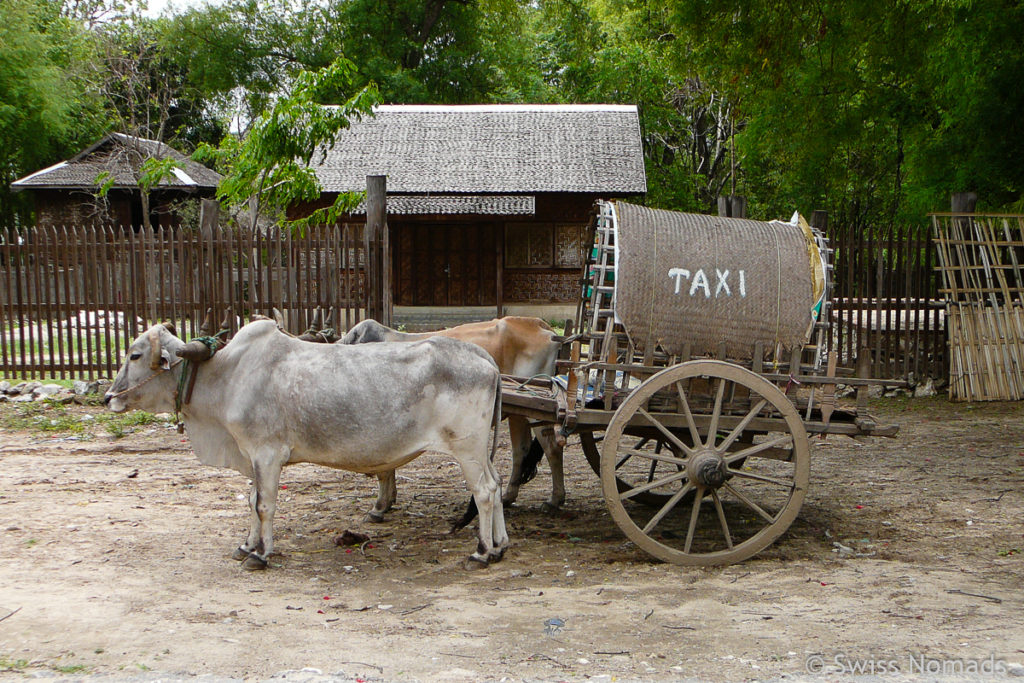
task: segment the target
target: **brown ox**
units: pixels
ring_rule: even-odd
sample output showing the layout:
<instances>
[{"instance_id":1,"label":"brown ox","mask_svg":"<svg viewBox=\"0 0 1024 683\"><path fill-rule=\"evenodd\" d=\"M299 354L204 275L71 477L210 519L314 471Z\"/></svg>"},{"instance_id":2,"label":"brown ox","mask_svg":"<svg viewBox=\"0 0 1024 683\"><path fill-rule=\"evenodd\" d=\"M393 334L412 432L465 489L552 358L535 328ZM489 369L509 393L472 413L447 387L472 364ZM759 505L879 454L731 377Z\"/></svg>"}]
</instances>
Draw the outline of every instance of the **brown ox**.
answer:
<instances>
[{"instance_id":1,"label":"brown ox","mask_svg":"<svg viewBox=\"0 0 1024 683\"><path fill-rule=\"evenodd\" d=\"M473 343L487 351L497 364L501 373L524 377L554 374L556 357L561 344L548 324L537 318L511 316L489 321L470 323L438 331L419 333L406 333L394 330L372 320L363 320L343 336L339 344L357 344L375 342L413 342L436 336L443 336ZM552 431L538 428L533 445L527 418L510 415L508 419L513 456L513 466L508 486L501 500L505 506L516 501L520 485L531 479L537 460L529 458L528 453L543 448L552 473L552 494L543 507L551 512L561 507L565 498L562 447L557 444ZM384 513L391 508L397 497L395 474L393 470L378 474L379 488L377 501L366 517L372 521L382 521Z\"/></svg>"}]
</instances>

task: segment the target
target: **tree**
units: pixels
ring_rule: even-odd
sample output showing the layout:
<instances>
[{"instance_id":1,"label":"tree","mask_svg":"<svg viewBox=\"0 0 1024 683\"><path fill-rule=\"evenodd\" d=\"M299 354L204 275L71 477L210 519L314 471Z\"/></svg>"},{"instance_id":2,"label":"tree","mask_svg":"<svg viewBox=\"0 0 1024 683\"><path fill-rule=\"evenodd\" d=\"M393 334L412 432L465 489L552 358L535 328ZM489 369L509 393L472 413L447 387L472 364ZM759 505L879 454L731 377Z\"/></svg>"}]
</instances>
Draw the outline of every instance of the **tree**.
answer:
<instances>
[{"instance_id":1,"label":"tree","mask_svg":"<svg viewBox=\"0 0 1024 683\"><path fill-rule=\"evenodd\" d=\"M695 211L714 210L719 193L731 187L735 167L731 153L734 125L732 103L689 71L679 72L671 58L675 37L665 21L666 12L647 3L624 0L542 1L537 26L541 72L555 99L568 102L619 103L639 105L648 187L645 203L665 208Z\"/></svg>"},{"instance_id":2,"label":"tree","mask_svg":"<svg viewBox=\"0 0 1024 683\"><path fill-rule=\"evenodd\" d=\"M326 68L341 52L341 47L329 38L330 30L322 3L305 0L233 0L226 3L195 8L162 22L159 27L160 51L181 70L185 79L222 117L231 118L242 132L271 105L278 94L287 91L300 71Z\"/></svg>"},{"instance_id":3,"label":"tree","mask_svg":"<svg viewBox=\"0 0 1024 683\"><path fill-rule=\"evenodd\" d=\"M30 208L22 197L10 193L9 184L21 176L52 164L99 136L106 122L102 98L97 94L90 65L95 61L96 51L92 36L75 20L62 16L60 5L46 0L8 0L0 4L0 221L7 226L28 223Z\"/></svg>"},{"instance_id":4,"label":"tree","mask_svg":"<svg viewBox=\"0 0 1024 683\"><path fill-rule=\"evenodd\" d=\"M678 36L674 58L680 69L688 67L737 104L738 117L748 123L736 140L745 171L745 188L760 213L782 214L795 207L828 207L861 222L890 222L919 217L924 211L945 209L950 191L973 186L997 206L1021 198L1024 187L1019 161L1024 145L1020 127L1014 124L1024 107L1020 89L1012 84L1024 78L1021 25L1024 12L1019 2L976 3L963 0L939 2L851 3L840 0L800 0L783 5L757 0L698 0L686 3L664 3L671 25Z\"/></svg>"},{"instance_id":5,"label":"tree","mask_svg":"<svg viewBox=\"0 0 1024 683\"><path fill-rule=\"evenodd\" d=\"M309 164L314 154L329 147L341 131L348 127L351 118L370 114L377 99L376 89L372 85L362 87L349 97L355 66L347 60L341 57L320 71L304 71L299 73L289 94L278 99L272 107L258 117L244 138L226 136L218 149L206 144L196 151L200 161L212 160L226 176L218 189L218 199L227 204L235 220L245 211L244 221L254 228L262 214L270 214L273 219L285 223L284 211L297 202L316 200L320 196L321 186ZM318 211L300 223L333 222L339 213L353 209L360 199L357 195L341 194L333 206Z\"/></svg>"}]
</instances>

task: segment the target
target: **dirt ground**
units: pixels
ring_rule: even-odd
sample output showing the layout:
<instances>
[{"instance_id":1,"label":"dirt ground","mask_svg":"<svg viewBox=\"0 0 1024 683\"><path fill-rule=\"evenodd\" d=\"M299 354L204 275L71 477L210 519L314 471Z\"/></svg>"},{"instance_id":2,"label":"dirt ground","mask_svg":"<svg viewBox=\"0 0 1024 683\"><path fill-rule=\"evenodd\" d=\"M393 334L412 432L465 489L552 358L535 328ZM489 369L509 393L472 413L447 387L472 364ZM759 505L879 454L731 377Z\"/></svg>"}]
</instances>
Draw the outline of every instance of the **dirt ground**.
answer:
<instances>
[{"instance_id":1,"label":"dirt ground","mask_svg":"<svg viewBox=\"0 0 1024 683\"><path fill-rule=\"evenodd\" d=\"M928 672L951 661L1024 663L1024 555L1024 404L952 404L940 399L885 399L873 405L874 415L903 426L899 438L857 441L839 436L815 442L810 490L798 520L781 539L754 559L725 568L695 569L658 563L625 540L603 505L599 484L573 439L566 455L568 502L553 518L541 511L550 480L545 465L507 514L512 544L503 562L476 573L461 569L475 542L470 529L450 537L443 532L468 498L456 467L441 457L425 456L399 471L399 503L384 526L361 521L375 494L375 479L301 464L285 471L276 527L277 554L268 572L247 573L228 557L247 532L246 477L202 466L191 456L187 441L166 425L146 426L116 441L97 428L91 439L0 429L0 677L77 673L261 676L304 667L386 680L577 679L604 675L621 680L705 679L738 680L803 673L808 659L840 674L859 664L895 661L904 673L923 660ZM332 540L345 529L371 534L363 548L337 547ZM855 550L854 555L836 553L835 541ZM96 414L98 407L75 407L76 414Z\"/></svg>"}]
</instances>

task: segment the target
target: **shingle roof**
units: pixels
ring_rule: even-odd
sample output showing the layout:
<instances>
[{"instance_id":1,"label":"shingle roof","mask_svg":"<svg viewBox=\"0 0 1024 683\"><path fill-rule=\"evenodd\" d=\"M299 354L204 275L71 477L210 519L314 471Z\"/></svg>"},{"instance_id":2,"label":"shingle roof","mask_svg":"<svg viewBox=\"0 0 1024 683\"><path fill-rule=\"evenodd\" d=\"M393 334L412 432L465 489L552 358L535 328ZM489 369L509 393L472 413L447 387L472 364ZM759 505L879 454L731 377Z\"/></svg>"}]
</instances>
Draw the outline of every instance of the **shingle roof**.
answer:
<instances>
[{"instance_id":1,"label":"shingle roof","mask_svg":"<svg viewBox=\"0 0 1024 683\"><path fill-rule=\"evenodd\" d=\"M389 195L387 199L387 211L390 215L533 215L535 211L535 200L534 196L506 195L428 196ZM364 203L360 203L352 214L365 214L366 210Z\"/></svg>"},{"instance_id":2,"label":"shingle roof","mask_svg":"<svg viewBox=\"0 0 1024 683\"><path fill-rule=\"evenodd\" d=\"M137 171L143 159L151 157L165 158L170 157L178 161L182 168L173 169L173 176L164 179L155 187L159 189L201 189L215 188L221 179L221 175L190 159L176 150L161 142L117 133L112 133L72 158L31 174L12 183L12 190L37 189L73 189L98 187L97 178L103 173L109 173L113 180L112 188L138 188Z\"/></svg>"},{"instance_id":3,"label":"shingle roof","mask_svg":"<svg viewBox=\"0 0 1024 683\"><path fill-rule=\"evenodd\" d=\"M646 186L638 113L633 105L388 105L376 107L375 116L352 122L351 128L343 132L325 158L315 155L311 163L326 192L365 190L366 175L387 175L388 193L504 193L579 192L609 194L644 193Z\"/></svg>"}]
</instances>

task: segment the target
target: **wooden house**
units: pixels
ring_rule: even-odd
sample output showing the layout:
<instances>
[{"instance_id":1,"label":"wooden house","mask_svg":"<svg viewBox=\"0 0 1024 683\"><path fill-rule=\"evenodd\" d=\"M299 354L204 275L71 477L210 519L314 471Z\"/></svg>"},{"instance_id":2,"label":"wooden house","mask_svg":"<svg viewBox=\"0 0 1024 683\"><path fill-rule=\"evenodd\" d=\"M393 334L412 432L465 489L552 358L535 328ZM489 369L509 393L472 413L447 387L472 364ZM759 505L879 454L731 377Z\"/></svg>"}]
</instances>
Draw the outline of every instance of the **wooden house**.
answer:
<instances>
[{"instance_id":1,"label":"wooden house","mask_svg":"<svg viewBox=\"0 0 1024 683\"><path fill-rule=\"evenodd\" d=\"M72 158L26 176L12 183L12 191L25 191L33 193L37 225L64 226L97 225L138 227L144 225L144 201L138 182L143 163L149 158L173 158L179 166L150 190L148 198L150 224L155 228L176 227L180 221L173 204L183 199L212 198L222 176L158 141L113 132ZM110 184L105 197L98 197L100 186Z\"/></svg>"},{"instance_id":2,"label":"wooden house","mask_svg":"<svg viewBox=\"0 0 1024 683\"><path fill-rule=\"evenodd\" d=\"M312 163L325 191L321 203L293 208L295 218L332 202L339 192L365 190L367 175L386 175L393 318L412 327L454 323L506 314L529 314L557 320L572 315L579 294L584 232L595 199L643 195L646 185L638 112L634 105L390 105L377 107L374 116L355 121L324 156L316 155ZM357 211L349 220L365 220Z\"/></svg>"}]
</instances>

